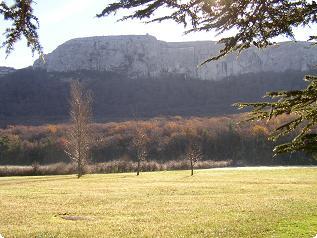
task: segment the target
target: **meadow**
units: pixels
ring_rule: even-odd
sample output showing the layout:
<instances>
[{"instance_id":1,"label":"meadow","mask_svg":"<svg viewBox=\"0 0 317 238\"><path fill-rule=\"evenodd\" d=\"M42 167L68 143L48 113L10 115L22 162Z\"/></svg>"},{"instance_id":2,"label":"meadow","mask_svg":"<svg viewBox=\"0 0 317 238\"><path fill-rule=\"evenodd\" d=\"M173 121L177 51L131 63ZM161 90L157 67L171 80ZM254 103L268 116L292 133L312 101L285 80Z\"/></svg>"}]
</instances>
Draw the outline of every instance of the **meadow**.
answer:
<instances>
[{"instance_id":1,"label":"meadow","mask_svg":"<svg viewBox=\"0 0 317 238\"><path fill-rule=\"evenodd\" d=\"M140 177L132 173L86 175L78 180L75 175L44 176L30 177L0 177L0 234L6 237L314 237L317 233L317 167L247 167L245 168L228 168L204 170L197 170L192 177L189 171L166 171L141 173Z\"/></svg>"}]
</instances>

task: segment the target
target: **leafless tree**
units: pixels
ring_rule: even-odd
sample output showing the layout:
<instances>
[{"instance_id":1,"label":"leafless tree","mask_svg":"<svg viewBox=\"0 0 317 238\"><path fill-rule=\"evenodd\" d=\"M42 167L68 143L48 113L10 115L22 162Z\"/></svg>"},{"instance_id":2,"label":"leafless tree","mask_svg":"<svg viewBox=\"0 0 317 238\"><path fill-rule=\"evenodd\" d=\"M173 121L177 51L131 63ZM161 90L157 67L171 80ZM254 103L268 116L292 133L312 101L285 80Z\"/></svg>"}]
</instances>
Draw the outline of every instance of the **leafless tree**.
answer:
<instances>
[{"instance_id":1,"label":"leafless tree","mask_svg":"<svg viewBox=\"0 0 317 238\"><path fill-rule=\"evenodd\" d=\"M93 142L90 128L91 116L91 106L92 98L90 92L85 92L83 87L79 81L72 81L70 88L70 111L71 125L67 133L66 140L65 151L69 158L76 163L77 167L77 174L79 179L85 172L85 166L87 165L89 156L89 152Z\"/></svg>"},{"instance_id":2,"label":"leafless tree","mask_svg":"<svg viewBox=\"0 0 317 238\"><path fill-rule=\"evenodd\" d=\"M199 145L192 143L191 142L188 146L187 150L187 154L186 154L188 161L189 159L191 170L191 176L193 176L194 172L194 167L197 162L201 159L202 155L201 149Z\"/></svg>"},{"instance_id":3,"label":"leafless tree","mask_svg":"<svg viewBox=\"0 0 317 238\"><path fill-rule=\"evenodd\" d=\"M132 142L137 154L137 176L140 174L141 162L146 160L147 154L147 146L148 138L144 129L138 128L136 129L136 133L134 137Z\"/></svg>"}]
</instances>

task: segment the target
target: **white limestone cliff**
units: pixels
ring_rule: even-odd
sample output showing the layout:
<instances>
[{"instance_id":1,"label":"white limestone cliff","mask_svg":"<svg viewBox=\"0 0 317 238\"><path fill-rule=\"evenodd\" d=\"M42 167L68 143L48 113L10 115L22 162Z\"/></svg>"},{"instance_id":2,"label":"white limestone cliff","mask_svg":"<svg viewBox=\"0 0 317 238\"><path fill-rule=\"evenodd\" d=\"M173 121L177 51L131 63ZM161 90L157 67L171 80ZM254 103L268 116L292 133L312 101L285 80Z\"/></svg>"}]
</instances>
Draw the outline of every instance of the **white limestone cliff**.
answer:
<instances>
[{"instance_id":1,"label":"white limestone cliff","mask_svg":"<svg viewBox=\"0 0 317 238\"><path fill-rule=\"evenodd\" d=\"M16 71L14 68L10 67L0 66L0 77L1 77L14 72Z\"/></svg>"},{"instance_id":2,"label":"white limestone cliff","mask_svg":"<svg viewBox=\"0 0 317 238\"><path fill-rule=\"evenodd\" d=\"M235 76L247 73L272 72L283 72L289 70L296 70L303 71L311 69L317 64L317 48L305 42L299 42L295 43L287 42L281 43L278 47L274 46L265 49L261 49L252 48L245 51L238 56L233 54L228 56L223 59L206 64L201 67L197 67L200 63L209 57L217 54L221 46L214 42L203 41L193 42L177 42L173 43L161 41L150 35L129 35L127 36L102 36L72 39L59 46L51 53L45 56L46 63L40 60L35 61L33 67L45 69L50 72L64 72L82 70L113 71L126 74L131 78L140 78L146 77L155 78L164 75L175 74L180 75L185 78L196 78L206 80L220 80L229 76Z\"/></svg>"}]
</instances>

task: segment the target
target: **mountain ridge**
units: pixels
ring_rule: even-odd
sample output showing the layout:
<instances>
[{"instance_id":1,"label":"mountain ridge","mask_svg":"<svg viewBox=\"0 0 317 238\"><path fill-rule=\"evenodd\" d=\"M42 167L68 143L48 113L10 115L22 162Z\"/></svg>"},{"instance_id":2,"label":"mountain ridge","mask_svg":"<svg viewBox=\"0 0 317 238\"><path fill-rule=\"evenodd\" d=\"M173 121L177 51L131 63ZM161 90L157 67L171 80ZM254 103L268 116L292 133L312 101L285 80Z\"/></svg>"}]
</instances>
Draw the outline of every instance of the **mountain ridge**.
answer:
<instances>
[{"instance_id":1,"label":"mountain ridge","mask_svg":"<svg viewBox=\"0 0 317 238\"><path fill-rule=\"evenodd\" d=\"M12 67L0 66L0 77L1 77L14 72L16 71L16 69Z\"/></svg>"},{"instance_id":2,"label":"mountain ridge","mask_svg":"<svg viewBox=\"0 0 317 238\"><path fill-rule=\"evenodd\" d=\"M280 43L279 47L272 46L265 49L257 49L253 47L244 51L238 56L235 54L231 54L217 61L211 62L200 67L197 67L200 63L212 56L217 55L222 46L213 41L168 42L157 40L154 36L146 35L127 35L125 36L98 36L72 39L59 46L53 51L45 56L46 61L45 65L41 60L36 60L32 66L36 69L43 69L49 72L67 72L81 70L92 70L124 73L127 77L132 79L139 78L160 78L169 75L177 75L185 79L191 78L192 79L211 80L218 81L233 76L237 76L249 73L274 72L284 72L288 70L307 71L312 70L317 60L317 47L312 47L310 43L304 42L286 42Z\"/></svg>"}]
</instances>

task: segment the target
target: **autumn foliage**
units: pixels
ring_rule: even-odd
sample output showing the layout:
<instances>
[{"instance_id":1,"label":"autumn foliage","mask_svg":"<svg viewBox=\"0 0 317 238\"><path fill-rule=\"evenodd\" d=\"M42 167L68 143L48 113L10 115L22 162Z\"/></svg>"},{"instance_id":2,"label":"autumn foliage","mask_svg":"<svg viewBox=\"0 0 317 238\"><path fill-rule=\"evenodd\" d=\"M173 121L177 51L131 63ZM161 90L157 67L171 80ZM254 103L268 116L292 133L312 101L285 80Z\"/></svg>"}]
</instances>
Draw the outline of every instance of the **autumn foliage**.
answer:
<instances>
[{"instance_id":1,"label":"autumn foliage","mask_svg":"<svg viewBox=\"0 0 317 238\"><path fill-rule=\"evenodd\" d=\"M146 143L142 144L142 150L146 151L146 161L164 163L171 161L184 161L189 162L186 156L189 144L193 143L199 147L201 152L200 161L232 161L231 165L261 165L284 164L311 164L316 162L311 156L302 154L283 155L273 158L272 151L275 142L267 140L268 134L282 121L273 121L268 124L264 122L258 123L248 123L236 124L242 119L243 115L223 117L202 117L184 118L180 117L158 118L147 120L116 122L93 124L91 129L96 141L91 150L92 164L114 161L138 162L138 148L135 144L137 132L136 127L146 135ZM31 165L36 162L42 165L63 162L70 162L64 152L66 140L65 133L70 126L65 124L57 125L27 126L10 126L0 130L0 165Z\"/></svg>"}]
</instances>

